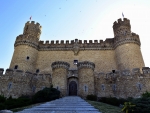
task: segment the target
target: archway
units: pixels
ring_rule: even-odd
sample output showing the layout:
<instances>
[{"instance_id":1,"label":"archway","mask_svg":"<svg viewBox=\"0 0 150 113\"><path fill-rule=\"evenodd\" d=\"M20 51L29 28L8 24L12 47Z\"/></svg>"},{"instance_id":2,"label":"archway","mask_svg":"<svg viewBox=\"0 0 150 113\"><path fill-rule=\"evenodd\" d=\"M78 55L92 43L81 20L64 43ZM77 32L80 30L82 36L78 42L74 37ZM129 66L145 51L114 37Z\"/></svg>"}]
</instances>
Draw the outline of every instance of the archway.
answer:
<instances>
[{"instance_id":1,"label":"archway","mask_svg":"<svg viewBox=\"0 0 150 113\"><path fill-rule=\"evenodd\" d=\"M71 81L69 84L69 94L70 96L74 96L77 95L77 83L75 81Z\"/></svg>"}]
</instances>

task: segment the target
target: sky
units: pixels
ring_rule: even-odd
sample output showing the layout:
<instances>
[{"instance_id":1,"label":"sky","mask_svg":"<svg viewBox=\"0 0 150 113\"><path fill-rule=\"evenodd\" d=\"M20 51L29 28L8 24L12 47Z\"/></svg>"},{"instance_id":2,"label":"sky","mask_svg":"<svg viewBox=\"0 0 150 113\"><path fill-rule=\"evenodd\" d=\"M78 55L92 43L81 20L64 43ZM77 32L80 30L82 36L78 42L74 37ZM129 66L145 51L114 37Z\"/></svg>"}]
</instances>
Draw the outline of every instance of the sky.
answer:
<instances>
[{"instance_id":1,"label":"sky","mask_svg":"<svg viewBox=\"0 0 150 113\"><path fill-rule=\"evenodd\" d=\"M147 67L150 67L150 8L150 0L0 0L0 68L4 68L5 70L9 67L12 57L14 50L14 43L17 36L23 33L23 29L25 24L29 19L32 15L32 21L38 22L42 27L42 33L40 39L44 41L49 40L49 41L54 40L72 40L76 39L85 40L104 40L107 38L113 38L114 36L112 27L115 20L122 18L122 12L124 15L124 17L130 19L131 27L131 31L139 35L141 42L141 49L146 68Z\"/></svg>"}]
</instances>

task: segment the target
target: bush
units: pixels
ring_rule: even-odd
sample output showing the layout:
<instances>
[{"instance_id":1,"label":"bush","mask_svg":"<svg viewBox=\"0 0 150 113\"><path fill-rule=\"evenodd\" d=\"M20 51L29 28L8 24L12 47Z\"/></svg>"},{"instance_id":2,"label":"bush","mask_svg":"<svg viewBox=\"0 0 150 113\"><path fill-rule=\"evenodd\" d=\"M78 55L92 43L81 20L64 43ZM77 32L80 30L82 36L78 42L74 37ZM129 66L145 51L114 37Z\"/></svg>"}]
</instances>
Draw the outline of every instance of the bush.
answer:
<instances>
[{"instance_id":1,"label":"bush","mask_svg":"<svg viewBox=\"0 0 150 113\"><path fill-rule=\"evenodd\" d=\"M6 101L6 97L5 97L2 95L0 95L0 103L4 103Z\"/></svg>"},{"instance_id":2,"label":"bush","mask_svg":"<svg viewBox=\"0 0 150 113\"><path fill-rule=\"evenodd\" d=\"M146 92L142 94L143 99L145 97L146 98L150 97L150 92L146 91Z\"/></svg>"},{"instance_id":3,"label":"bush","mask_svg":"<svg viewBox=\"0 0 150 113\"><path fill-rule=\"evenodd\" d=\"M33 103L36 103L50 101L56 99L58 99L60 96L60 91L57 90L57 89L50 87L52 88L45 88L42 90L37 92L32 98Z\"/></svg>"},{"instance_id":4,"label":"bush","mask_svg":"<svg viewBox=\"0 0 150 113\"><path fill-rule=\"evenodd\" d=\"M59 92L57 89L50 87L52 88L45 88L42 90L38 92L31 98L31 96L26 95L22 95L22 96L16 99L14 99L10 96L7 100L4 96L0 96L0 110L5 109L11 109L25 106L29 105L33 103L45 102L48 101L53 100L59 98L60 94L60 90Z\"/></svg>"},{"instance_id":5,"label":"bush","mask_svg":"<svg viewBox=\"0 0 150 113\"><path fill-rule=\"evenodd\" d=\"M101 102L105 103L116 106L120 106L120 104L123 105L125 101L126 103L127 101L127 100L122 98L118 99L115 97L102 97L98 100Z\"/></svg>"},{"instance_id":6,"label":"bush","mask_svg":"<svg viewBox=\"0 0 150 113\"><path fill-rule=\"evenodd\" d=\"M95 101L97 100L97 96L92 94L91 95L87 95L86 99L88 100Z\"/></svg>"},{"instance_id":7,"label":"bush","mask_svg":"<svg viewBox=\"0 0 150 113\"><path fill-rule=\"evenodd\" d=\"M132 103L136 105L134 111L134 113L150 113L150 97L148 98L140 98L134 99L133 98Z\"/></svg>"}]
</instances>

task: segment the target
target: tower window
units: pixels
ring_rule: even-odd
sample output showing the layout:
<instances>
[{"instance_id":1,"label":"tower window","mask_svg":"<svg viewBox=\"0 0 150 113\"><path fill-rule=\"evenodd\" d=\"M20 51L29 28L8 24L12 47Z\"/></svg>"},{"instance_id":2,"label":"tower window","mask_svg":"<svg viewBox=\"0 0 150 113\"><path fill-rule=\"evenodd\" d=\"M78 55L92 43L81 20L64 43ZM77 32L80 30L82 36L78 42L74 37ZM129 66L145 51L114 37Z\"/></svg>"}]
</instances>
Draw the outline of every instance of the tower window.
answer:
<instances>
[{"instance_id":1,"label":"tower window","mask_svg":"<svg viewBox=\"0 0 150 113\"><path fill-rule=\"evenodd\" d=\"M37 68L36 73L39 73L39 69L38 70Z\"/></svg>"},{"instance_id":2,"label":"tower window","mask_svg":"<svg viewBox=\"0 0 150 113\"><path fill-rule=\"evenodd\" d=\"M78 60L74 60L74 65L77 65L78 64Z\"/></svg>"},{"instance_id":3,"label":"tower window","mask_svg":"<svg viewBox=\"0 0 150 113\"><path fill-rule=\"evenodd\" d=\"M29 60L29 56L27 56L26 59Z\"/></svg>"},{"instance_id":4,"label":"tower window","mask_svg":"<svg viewBox=\"0 0 150 113\"><path fill-rule=\"evenodd\" d=\"M15 65L14 69L18 69L18 65Z\"/></svg>"}]
</instances>

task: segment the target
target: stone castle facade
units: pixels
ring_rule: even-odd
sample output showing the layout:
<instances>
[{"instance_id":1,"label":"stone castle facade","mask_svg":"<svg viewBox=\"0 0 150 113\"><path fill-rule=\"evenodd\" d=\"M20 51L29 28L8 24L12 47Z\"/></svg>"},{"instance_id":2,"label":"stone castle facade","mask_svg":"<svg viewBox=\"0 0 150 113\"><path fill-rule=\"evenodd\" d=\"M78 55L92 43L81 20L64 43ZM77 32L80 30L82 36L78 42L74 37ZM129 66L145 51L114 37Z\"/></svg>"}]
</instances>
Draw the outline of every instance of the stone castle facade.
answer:
<instances>
[{"instance_id":1,"label":"stone castle facade","mask_svg":"<svg viewBox=\"0 0 150 113\"><path fill-rule=\"evenodd\" d=\"M58 41L59 40L49 42L39 41L42 28L39 23L35 23L34 21L28 22L25 25L24 29L23 34L17 36L14 46L15 50L11 61L9 69L6 70L5 74L3 74L4 69L0 68L0 94L8 97L11 95L14 99L22 95L31 95L45 87L50 87L51 83L56 88L61 91L63 96L72 95L78 95L85 98L89 94L95 94L99 97L112 96L125 98L130 97L139 97L142 93L146 91L150 91L150 67L144 67L144 63L140 48L140 44L141 45L139 36L136 34L131 32L130 20L124 18L123 20L119 19L113 24L114 38L107 38L105 41L101 40L100 41L96 40L92 41L92 40L87 41L87 40L82 41L77 39L69 41L64 42L64 40Z\"/></svg>"}]
</instances>

